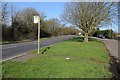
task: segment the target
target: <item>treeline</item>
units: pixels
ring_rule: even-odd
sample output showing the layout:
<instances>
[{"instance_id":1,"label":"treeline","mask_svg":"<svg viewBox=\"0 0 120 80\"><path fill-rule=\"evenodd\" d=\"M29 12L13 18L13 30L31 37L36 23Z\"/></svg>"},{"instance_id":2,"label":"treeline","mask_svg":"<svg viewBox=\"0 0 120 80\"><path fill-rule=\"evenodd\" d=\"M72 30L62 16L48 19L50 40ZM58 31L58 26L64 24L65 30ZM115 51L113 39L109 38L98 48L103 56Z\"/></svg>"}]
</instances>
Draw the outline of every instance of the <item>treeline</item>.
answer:
<instances>
[{"instance_id":1,"label":"treeline","mask_svg":"<svg viewBox=\"0 0 120 80\"><path fill-rule=\"evenodd\" d=\"M7 3L3 3L2 6L2 20L1 18L2 26L2 40L5 41L16 41L20 40L29 39L33 40L37 39L37 33L38 29L37 24L34 24L33 21L33 16L40 16L40 21L41 25L40 23L41 29L40 27L41 33L41 37L49 37L54 36L67 35L71 34L69 35L74 35L79 33L79 30L72 27L66 27L65 25L61 24L61 21L56 18L54 18L47 20L45 19L46 17L44 13L40 12L33 8L26 8L19 11L15 11L14 8L15 7L11 7L10 11L9 12L7 11L8 9L7 10L8 6ZM12 13L9 13L10 12Z\"/></svg>"}]
</instances>

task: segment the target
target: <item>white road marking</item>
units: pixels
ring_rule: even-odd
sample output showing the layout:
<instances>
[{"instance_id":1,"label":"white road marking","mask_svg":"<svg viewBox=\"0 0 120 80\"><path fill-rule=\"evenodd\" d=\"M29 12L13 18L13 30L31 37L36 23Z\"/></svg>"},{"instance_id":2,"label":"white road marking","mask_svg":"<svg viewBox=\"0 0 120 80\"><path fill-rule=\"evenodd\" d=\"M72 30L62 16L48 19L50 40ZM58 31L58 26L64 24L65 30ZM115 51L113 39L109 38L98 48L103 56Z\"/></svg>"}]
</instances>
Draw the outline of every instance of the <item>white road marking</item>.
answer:
<instances>
[{"instance_id":1,"label":"white road marking","mask_svg":"<svg viewBox=\"0 0 120 80\"><path fill-rule=\"evenodd\" d=\"M12 46L10 47L5 47L1 49L5 49L14 48L18 46Z\"/></svg>"},{"instance_id":2,"label":"white road marking","mask_svg":"<svg viewBox=\"0 0 120 80\"><path fill-rule=\"evenodd\" d=\"M23 56L28 53L22 53L24 54L17 55L6 59L2 60L2 62L13 59L18 57Z\"/></svg>"}]
</instances>

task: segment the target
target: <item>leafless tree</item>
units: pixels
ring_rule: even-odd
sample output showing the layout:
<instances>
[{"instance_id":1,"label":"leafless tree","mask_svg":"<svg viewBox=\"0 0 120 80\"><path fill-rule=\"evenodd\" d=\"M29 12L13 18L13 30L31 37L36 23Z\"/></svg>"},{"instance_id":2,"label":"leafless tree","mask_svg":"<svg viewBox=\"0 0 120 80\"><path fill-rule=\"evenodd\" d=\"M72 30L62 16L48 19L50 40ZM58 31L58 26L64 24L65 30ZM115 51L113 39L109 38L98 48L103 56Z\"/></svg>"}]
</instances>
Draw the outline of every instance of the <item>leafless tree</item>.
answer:
<instances>
[{"instance_id":1,"label":"leafless tree","mask_svg":"<svg viewBox=\"0 0 120 80\"><path fill-rule=\"evenodd\" d=\"M8 18L8 10L7 12L8 4L6 3L1 3L1 12L0 10L1 18L0 19L1 23L5 24L7 22Z\"/></svg>"},{"instance_id":2,"label":"leafless tree","mask_svg":"<svg viewBox=\"0 0 120 80\"><path fill-rule=\"evenodd\" d=\"M114 3L108 2L70 2L66 4L64 11L62 15L62 19L67 22L72 24L72 25L76 26L84 31L85 36L84 41L84 42L88 42L88 35L94 30L98 27L99 27L100 24L105 22L109 20L109 17L111 10L110 10L113 4Z\"/></svg>"}]
</instances>

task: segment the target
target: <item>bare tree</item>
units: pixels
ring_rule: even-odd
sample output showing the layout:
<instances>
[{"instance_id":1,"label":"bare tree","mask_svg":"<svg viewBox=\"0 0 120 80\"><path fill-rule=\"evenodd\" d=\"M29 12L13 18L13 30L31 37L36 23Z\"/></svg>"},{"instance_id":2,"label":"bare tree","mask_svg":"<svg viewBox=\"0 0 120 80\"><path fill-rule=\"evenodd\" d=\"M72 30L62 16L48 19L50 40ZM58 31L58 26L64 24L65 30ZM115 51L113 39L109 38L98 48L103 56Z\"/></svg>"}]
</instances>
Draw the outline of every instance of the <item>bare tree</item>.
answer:
<instances>
[{"instance_id":1,"label":"bare tree","mask_svg":"<svg viewBox=\"0 0 120 80\"><path fill-rule=\"evenodd\" d=\"M11 17L11 26L13 26L14 18L14 17L16 13L16 8L14 4L11 4L11 10L10 8L11 15L10 13Z\"/></svg>"},{"instance_id":2,"label":"bare tree","mask_svg":"<svg viewBox=\"0 0 120 80\"><path fill-rule=\"evenodd\" d=\"M2 2L0 0L0 25L2 21Z\"/></svg>"},{"instance_id":3,"label":"bare tree","mask_svg":"<svg viewBox=\"0 0 120 80\"><path fill-rule=\"evenodd\" d=\"M6 3L1 3L1 12L0 10L1 16L0 21L4 24L7 22L8 18L8 10L7 12L8 4Z\"/></svg>"},{"instance_id":4,"label":"bare tree","mask_svg":"<svg viewBox=\"0 0 120 80\"><path fill-rule=\"evenodd\" d=\"M63 20L67 22L72 24L72 25L76 26L84 31L85 36L84 41L84 42L88 42L88 34L89 34L98 27L99 27L100 24L105 22L105 21L109 20L109 15L111 10L110 10L113 3L103 2L70 2L72 3L67 3L65 7L64 11L62 15Z\"/></svg>"}]
</instances>

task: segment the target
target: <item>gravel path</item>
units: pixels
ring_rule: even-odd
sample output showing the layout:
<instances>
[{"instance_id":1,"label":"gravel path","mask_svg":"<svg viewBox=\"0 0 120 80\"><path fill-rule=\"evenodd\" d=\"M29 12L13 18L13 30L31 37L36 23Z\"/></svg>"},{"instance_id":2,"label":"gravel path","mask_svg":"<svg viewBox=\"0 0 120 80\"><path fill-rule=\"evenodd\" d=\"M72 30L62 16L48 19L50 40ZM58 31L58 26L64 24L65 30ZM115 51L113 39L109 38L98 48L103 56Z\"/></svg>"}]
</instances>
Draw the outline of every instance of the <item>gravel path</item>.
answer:
<instances>
[{"instance_id":1,"label":"gravel path","mask_svg":"<svg viewBox=\"0 0 120 80\"><path fill-rule=\"evenodd\" d=\"M103 41L109 51L111 56L114 56L116 58L120 58L118 52L119 54L118 46L119 48L120 42L120 41L112 39L111 40L109 39L105 39L101 40Z\"/></svg>"},{"instance_id":2,"label":"gravel path","mask_svg":"<svg viewBox=\"0 0 120 80\"><path fill-rule=\"evenodd\" d=\"M120 80L120 51L119 47L120 45L120 41L113 39L101 39L105 45L109 52L111 56L111 61L113 62L110 63L111 67L110 68L113 74L113 76L115 79L116 80Z\"/></svg>"}]
</instances>

